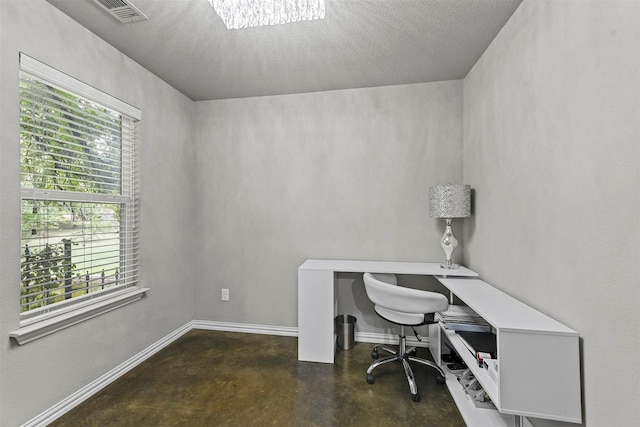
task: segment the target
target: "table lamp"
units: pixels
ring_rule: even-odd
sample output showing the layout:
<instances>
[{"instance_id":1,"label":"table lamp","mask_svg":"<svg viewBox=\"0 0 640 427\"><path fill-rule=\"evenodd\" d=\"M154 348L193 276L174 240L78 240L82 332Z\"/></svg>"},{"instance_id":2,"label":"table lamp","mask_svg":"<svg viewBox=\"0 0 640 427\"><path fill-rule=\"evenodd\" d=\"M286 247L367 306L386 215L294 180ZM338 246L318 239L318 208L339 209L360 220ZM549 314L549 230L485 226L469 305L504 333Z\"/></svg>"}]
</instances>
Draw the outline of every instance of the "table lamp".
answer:
<instances>
[{"instance_id":1,"label":"table lamp","mask_svg":"<svg viewBox=\"0 0 640 427\"><path fill-rule=\"evenodd\" d=\"M452 232L451 225L453 218L461 218L470 217L471 213L471 189L470 185L454 184L446 184L429 188L430 217L443 218L446 220L446 228L441 241L441 246L444 251L446 259L445 263L441 264L441 268L448 269L456 269L460 266L452 263L451 258L458 244L458 242Z\"/></svg>"}]
</instances>

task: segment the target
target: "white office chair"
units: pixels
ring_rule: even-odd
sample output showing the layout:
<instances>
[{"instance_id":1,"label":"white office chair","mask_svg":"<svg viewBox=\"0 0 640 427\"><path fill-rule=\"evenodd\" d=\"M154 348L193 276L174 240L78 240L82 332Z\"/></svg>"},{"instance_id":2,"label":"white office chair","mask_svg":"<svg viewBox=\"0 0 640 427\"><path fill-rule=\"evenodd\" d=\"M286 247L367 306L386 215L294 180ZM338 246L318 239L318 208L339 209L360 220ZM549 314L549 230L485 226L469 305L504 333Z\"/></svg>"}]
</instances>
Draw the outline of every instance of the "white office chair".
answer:
<instances>
[{"instance_id":1,"label":"white office chair","mask_svg":"<svg viewBox=\"0 0 640 427\"><path fill-rule=\"evenodd\" d=\"M377 274L365 273L363 276L366 292L370 300L374 303L376 313L385 320L400 326L398 351L379 346L374 347L371 358L378 359L378 347L394 355L374 361L367 370L367 383L372 384L376 381L372 373L375 368L383 364L395 361L402 362L409 385L412 399L417 402L420 398L416 382L409 361L420 363L436 369L441 375L436 379L441 384L445 383L443 370L433 362L415 356L416 347L406 348L405 327L408 326L412 328L417 338L421 340L413 327L435 322L434 317L434 312L446 311L448 307L448 300L443 294L398 286L396 276L392 274Z\"/></svg>"}]
</instances>

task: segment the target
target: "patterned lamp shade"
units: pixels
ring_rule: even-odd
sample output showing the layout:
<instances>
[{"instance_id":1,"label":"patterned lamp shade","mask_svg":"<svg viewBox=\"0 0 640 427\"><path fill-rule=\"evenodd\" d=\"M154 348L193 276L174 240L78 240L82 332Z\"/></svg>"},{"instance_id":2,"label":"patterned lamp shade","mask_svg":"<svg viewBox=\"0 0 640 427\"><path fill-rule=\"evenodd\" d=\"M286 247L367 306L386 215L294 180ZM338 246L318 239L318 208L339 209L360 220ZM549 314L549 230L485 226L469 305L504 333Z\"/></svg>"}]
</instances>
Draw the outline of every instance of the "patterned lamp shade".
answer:
<instances>
[{"instance_id":1,"label":"patterned lamp shade","mask_svg":"<svg viewBox=\"0 0 640 427\"><path fill-rule=\"evenodd\" d=\"M430 216L437 218L462 218L471 216L471 189L470 185L454 184L448 184L446 185L441 185L430 188L429 193Z\"/></svg>"}]
</instances>

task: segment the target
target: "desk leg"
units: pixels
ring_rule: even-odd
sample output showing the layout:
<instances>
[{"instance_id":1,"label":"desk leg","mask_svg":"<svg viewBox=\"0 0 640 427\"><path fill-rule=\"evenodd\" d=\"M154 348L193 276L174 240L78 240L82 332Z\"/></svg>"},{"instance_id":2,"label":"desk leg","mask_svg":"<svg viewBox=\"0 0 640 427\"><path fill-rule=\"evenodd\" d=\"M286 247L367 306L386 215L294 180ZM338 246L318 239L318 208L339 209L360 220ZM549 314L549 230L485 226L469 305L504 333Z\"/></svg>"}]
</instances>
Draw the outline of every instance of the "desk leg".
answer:
<instances>
[{"instance_id":1,"label":"desk leg","mask_svg":"<svg viewBox=\"0 0 640 427\"><path fill-rule=\"evenodd\" d=\"M334 272L321 270L298 270L298 360L305 361L328 363L334 363L335 347L334 322L335 312L335 291Z\"/></svg>"},{"instance_id":2,"label":"desk leg","mask_svg":"<svg viewBox=\"0 0 640 427\"><path fill-rule=\"evenodd\" d=\"M440 323L436 323L428 325L429 337L428 342L430 351L436 364L442 368L442 361L441 357L442 353L442 339L440 327Z\"/></svg>"}]
</instances>

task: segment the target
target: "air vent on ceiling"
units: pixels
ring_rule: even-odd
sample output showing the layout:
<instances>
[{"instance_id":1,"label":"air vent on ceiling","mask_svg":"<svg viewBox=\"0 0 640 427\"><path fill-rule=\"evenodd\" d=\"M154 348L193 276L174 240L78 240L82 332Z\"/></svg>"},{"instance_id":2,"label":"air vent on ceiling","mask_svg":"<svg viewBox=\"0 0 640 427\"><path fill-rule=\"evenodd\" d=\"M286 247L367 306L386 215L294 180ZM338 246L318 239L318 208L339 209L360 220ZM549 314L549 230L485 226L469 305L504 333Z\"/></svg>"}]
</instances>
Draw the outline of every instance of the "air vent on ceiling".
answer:
<instances>
[{"instance_id":1,"label":"air vent on ceiling","mask_svg":"<svg viewBox=\"0 0 640 427\"><path fill-rule=\"evenodd\" d=\"M120 22L123 23L128 23L145 20L149 19L132 4L127 0L92 0Z\"/></svg>"}]
</instances>

